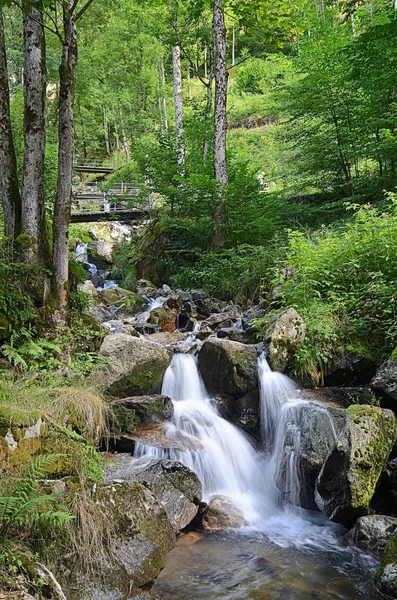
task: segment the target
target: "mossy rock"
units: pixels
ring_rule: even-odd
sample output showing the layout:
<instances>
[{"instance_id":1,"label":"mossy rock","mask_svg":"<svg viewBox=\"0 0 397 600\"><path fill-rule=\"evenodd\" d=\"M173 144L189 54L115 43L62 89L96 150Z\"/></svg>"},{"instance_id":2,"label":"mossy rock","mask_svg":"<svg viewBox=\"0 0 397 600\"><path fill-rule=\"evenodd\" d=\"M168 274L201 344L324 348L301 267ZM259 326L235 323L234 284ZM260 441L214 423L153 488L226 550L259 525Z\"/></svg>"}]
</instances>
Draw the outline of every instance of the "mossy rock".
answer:
<instances>
[{"instance_id":1,"label":"mossy rock","mask_svg":"<svg viewBox=\"0 0 397 600\"><path fill-rule=\"evenodd\" d=\"M91 477L98 481L103 481L102 459L99 454L85 439L71 430L50 422L43 412L36 410L29 410L7 405L0 405L0 468L9 472L20 471L27 467L34 456L46 454L64 454L58 460L53 471L57 476L74 475L82 475Z\"/></svg>"},{"instance_id":2,"label":"mossy rock","mask_svg":"<svg viewBox=\"0 0 397 600\"><path fill-rule=\"evenodd\" d=\"M352 526L357 518L369 514L371 501L374 495L377 483L395 442L397 433L397 419L392 411L369 405L350 405L346 411L347 417L346 426L339 436L335 447L330 453L323 466L316 483L316 504L330 518L347 526Z\"/></svg>"},{"instance_id":3,"label":"mossy rock","mask_svg":"<svg viewBox=\"0 0 397 600\"><path fill-rule=\"evenodd\" d=\"M87 491L91 499L106 518L108 526L107 556L90 556L93 568L90 572L74 567L65 579L64 587L68 600L105 600L111 598L122 600L129 598L131 589L149 589L165 565L167 553L172 549L175 543L175 534L166 512L152 492L138 482L131 483L115 481L110 484L87 485Z\"/></svg>"},{"instance_id":4,"label":"mossy rock","mask_svg":"<svg viewBox=\"0 0 397 600\"><path fill-rule=\"evenodd\" d=\"M381 591L389 597L396 598L397 596L397 530L387 544L384 551L379 569L375 580L378 587Z\"/></svg>"},{"instance_id":5,"label":"mossy rock","mask_svg":"<svg viewBox=\"0 0 397 600\"><path fill-rule=\"evenodd\" d=\"M151 396L139 396L112 401L111 405L113 417L110 431L111 435L119 435L125 433L131 433L137 426L145 423L151 420L156 420L160 421L169 420L173 415L173 405L171 400L168 396L162 395L153 395Z\"/></svg>"},{"instance_id":6,"label":"mossy rock","mask_svg":"<svg viewBox=\"0 0 397 600\"><path fill-rule=\"evenodd\" d=\"M161 345L125 334L121 333L107 336L104 340L100 350L100 355L108 364L102 369L96 371L95 377L99 378L105 391L114 396L123 397L151 394L155 393L160 384L171 359L169 354Z\"/></svg>"}]
</instances>

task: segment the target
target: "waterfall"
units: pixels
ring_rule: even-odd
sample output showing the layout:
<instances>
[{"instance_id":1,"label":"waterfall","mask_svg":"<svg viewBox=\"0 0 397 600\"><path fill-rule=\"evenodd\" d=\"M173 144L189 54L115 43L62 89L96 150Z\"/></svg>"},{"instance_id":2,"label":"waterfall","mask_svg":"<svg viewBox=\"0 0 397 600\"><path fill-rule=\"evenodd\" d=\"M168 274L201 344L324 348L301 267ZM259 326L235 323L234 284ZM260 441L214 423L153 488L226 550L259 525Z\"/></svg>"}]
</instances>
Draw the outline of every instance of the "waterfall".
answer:
<instances>
[{"instance_id":1,"label":"waterfall","mask_svg":"<svg viewBox=\"0 0 397 600\"><path fill-rule=\"evenodd\" d=\"M173 400L174 410L173 423L170 428L171 435L173 427L199 439L202 445L202 450L165 450L137 444L135 455L139 457L153 456L180 461L196 472L202 482L205 501L215 494L222 494L231 498L241 509L247 521L252 524L260 520L266 496L267 485L260 464L260 457L243 432L220 416L214 403L208 396L198 370L196 358L189 354L176 354L164 377L162 392ZM265 510L269 513L272 508L269 503Z\"/></svg>"},{"instance_id":2,"label":"waterfall","mask_svg":"<svg viewBox=\"0 0 397 600\"><path fill-rule=\"evenodd\" d=\"M283 494L284 500L288 500L294 506L302 506L302 501L305 490L305 478L301 466L302 453L306 450L302 447L303 441L308 445L321 444L324 458L338 438L332 417L326 408L317 402L308 399L304 396L291 379L279 372L272 371L266 360L265 356L261 355L258 362L261 410L261 433L263 445L268 455L268 466L269 472L276 486ZM316 435L320 440L320 444L317 442Z\"/></svg>"},{"instance_id":3,"label":"waterfall","mask_svg":"<svg viewBox=\"0 0 397 600\"><path fill-rule=\"evenodd\" d=\"M305 399L292 381L287 377L271 370L263 356L259 358L258 366L260 385L261 411L261 429L264 451L257 451L244 433L219 415L215 402L208 395L198 370L196 358L190 354L175 354L165 374L161 393L168 396L173 400L174 412L172 423L167 425L167 433L172 439L176 439L178 430L199 440L202 449L165 449L152 447L142 443L136 443L135 458L145 461L149 458L166 458L181 462L196 472L203 485L203 498L206 502L214 495L221 494L230 497L243 513L247 523L263 531L269 536L306 537L308 521L302 517L301 501L301 491L303 484L300 462L302 447L302 430L311 431L312 427L323 445L322 436L326 427L334 432L332 418L324 407L310 400ZM311 535L322 535L319 529Z\"/></svg>"}]
</instances>

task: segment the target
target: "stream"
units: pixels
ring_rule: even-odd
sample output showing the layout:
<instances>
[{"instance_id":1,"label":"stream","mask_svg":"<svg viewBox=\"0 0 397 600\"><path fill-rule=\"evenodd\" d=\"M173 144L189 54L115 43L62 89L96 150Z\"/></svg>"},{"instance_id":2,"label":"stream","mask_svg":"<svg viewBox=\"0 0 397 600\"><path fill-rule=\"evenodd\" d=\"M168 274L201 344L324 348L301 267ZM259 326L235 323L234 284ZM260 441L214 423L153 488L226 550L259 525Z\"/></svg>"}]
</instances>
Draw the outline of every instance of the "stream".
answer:
<instances>
[{"instance_id":1,"label":"stream","mask_svg":"<svg viewBox=\"0 0 397 600\"><path fill-rule=\"evenodd\" d=\"M180 461L195 471L203 483L203 499L207 502L215 495L224 495L231 499L244 516L246 525L240 529L228 529L218 532L204 531L181 534L174 550L169 554L166 567L153 587L163 600L245 600L320 600L365 598L369 600L380 598L373 586L372 579L377 567L375 559L343 543L345 528L329 521L322 513L305 510L284 501L274 482L281 469L290 490L290 498L295 499L299 496L300 479L296 463L300 442L299 419L295 419L301 406L310 407L316 420L329 427L331 419L323 407L302 398L289 378L279 373L272 372L263 356L258 361L261 396L262 451L258 451L244 433L219 415L214 401L209 398L199 373L195 357L190 354L176 354L164 377L162 393L172 398L175 411L170 433L180 430L199 439L203 450L166 450L137 443L134 461L145 460L150 457L167 458ZM290 439L286 461L283 439L287 434Z\"/></svg>"}]
</instances>

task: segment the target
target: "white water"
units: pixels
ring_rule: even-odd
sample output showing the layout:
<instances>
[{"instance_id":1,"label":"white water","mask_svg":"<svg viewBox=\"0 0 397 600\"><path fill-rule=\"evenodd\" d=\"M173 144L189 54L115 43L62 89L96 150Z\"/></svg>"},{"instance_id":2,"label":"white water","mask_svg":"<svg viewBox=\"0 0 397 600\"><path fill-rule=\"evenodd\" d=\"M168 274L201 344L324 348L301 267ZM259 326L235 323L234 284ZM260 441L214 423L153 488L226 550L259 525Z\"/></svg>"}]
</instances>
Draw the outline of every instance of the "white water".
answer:
<instances>
[{"instance_id":1,"label":"white water","mask_svg":"<svg viewBox=\"0 0 397 600\"><path fill-rule=\"evenodd\" d=\"M161 307L166 299L166 297L160 296L160 297L153 299L155 298L146 298L146 299L148 303L147 310L150 312L156 308Z\"/></svg>"},{"instance_id":2,"label":"white water","mask_svg":"<svg viewBox=\"0 0 397 600\"><path fill-rule=\"evenodd\" d=\"M280 415L287 415L290 408L308 401L296 398L297 391L292 381L280 374L273 373L262 358L259 362L262 405L262 431L264 436L268 435L272 440L267 453L258 452L244 433L219 415L215 403L209 398L199 373L195 357L188 354L176 354L164 377L162 393L171 397L174 405L174 419L168 430L171 437L175 430L180 430L199 439L203 447L201 450L168 450L155 448L138 443L135 452L136 457L146 461L148 457L167 458L180 461L196 472L203 484L204 500L208 501L212 495L222 494L231 498L241 509L249 525L265 533L279 545L287 546L291 544L329 548L334 548L337 542L333 532L339 528L328 521L320 514L308 513L304 510L283 502L281 494L274 483L285 450L284 429L288 420ZM295 468L300 439L299 434L293 443L294 452L288 462L288 486L299 485L299 478Z\"/></svg>"}]
</instances>

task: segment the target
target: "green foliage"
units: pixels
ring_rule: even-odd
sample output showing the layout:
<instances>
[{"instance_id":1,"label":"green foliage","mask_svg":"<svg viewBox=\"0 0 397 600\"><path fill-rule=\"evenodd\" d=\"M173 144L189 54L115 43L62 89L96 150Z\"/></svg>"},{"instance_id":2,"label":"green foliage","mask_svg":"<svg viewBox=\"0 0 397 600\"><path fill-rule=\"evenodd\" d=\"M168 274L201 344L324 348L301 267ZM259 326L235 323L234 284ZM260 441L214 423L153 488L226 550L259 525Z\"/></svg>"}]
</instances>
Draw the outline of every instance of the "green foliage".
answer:
<instances>
[{"instance_id":1,"label":"green foliage","mask_svg":"<svg viewBox=\"0 0 397 600\"><path fill-rule=\"evenodd\" d=\"M396 285L397 275L397 227L396 194L388 194L390 202L387 208L383 210L366 205L361 207L348 206L355 211L351 220L338 229L325 227L311 234L291 230L283 264L292 269L292 278L281 282L285 305L294 306L304 318L308 326L308 337L303 347L299 350L296 358L298 372L308 371L316 381L315 373L320 373L319 380L326 369L326 364L337 346L350 344L373 356L377 362L388 356L397 344L396 309L397 293Z\"/></svg>"},{"instance_id":2,"label":"green foliage","mask_svg":"<svg viewBox=\"0 0 397 600\"><path fill-rule=\"evenodd\" d=\"M63 525L73 518L63 505L59 503L59 498L53 494L42 494L40 490L40 484L38 480L42 478L51 470L62 455L58 454L37 457L31 462L22 476L12 487L7 496L0 496L0 542L4 549L9 543L11 534L21 535L21 531L27 531L45 526L54 528Z\"/></svg>"}]
</instances>

